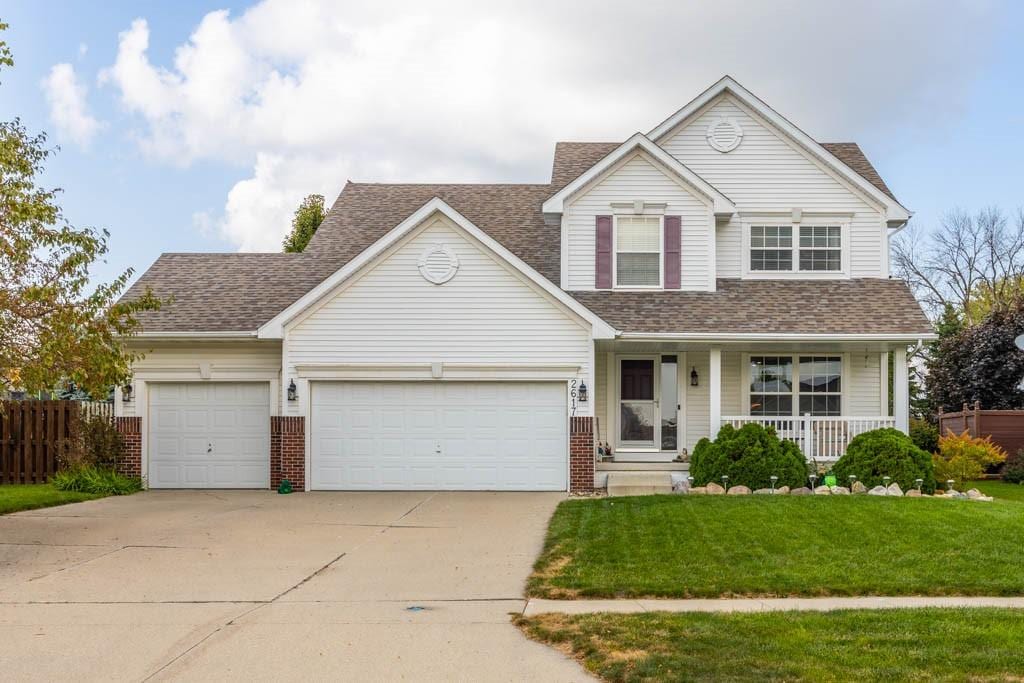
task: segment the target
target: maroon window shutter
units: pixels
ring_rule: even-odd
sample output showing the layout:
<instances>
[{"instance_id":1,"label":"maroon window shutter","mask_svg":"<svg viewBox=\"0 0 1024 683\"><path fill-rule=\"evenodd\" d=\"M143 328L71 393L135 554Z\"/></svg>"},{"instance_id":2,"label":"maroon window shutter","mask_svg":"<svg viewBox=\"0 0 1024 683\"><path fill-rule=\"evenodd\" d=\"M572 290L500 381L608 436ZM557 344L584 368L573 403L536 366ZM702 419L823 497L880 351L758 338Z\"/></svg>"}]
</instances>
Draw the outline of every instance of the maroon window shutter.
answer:
<instances>
[{"instance_id":1,"label":"maroon window shutter","mask_svg":"<svg viewBox=\"0 0 1024 683\"><path fill-rule=\"evenodd\" d=\"M595 288L600 289L612 289L612 216L596 216L596 239Z\"/></svg>"},{"instance_id":2,"label":"maroon window shutter","mask_svg":"<svg viewBox=\"0 0 1024 683\"><path fill-rule=\"evenodd\" d=\"M679 289L681 285L681 216L665 216L664 221L664 289Z\"/></svg>"}]
</instances>

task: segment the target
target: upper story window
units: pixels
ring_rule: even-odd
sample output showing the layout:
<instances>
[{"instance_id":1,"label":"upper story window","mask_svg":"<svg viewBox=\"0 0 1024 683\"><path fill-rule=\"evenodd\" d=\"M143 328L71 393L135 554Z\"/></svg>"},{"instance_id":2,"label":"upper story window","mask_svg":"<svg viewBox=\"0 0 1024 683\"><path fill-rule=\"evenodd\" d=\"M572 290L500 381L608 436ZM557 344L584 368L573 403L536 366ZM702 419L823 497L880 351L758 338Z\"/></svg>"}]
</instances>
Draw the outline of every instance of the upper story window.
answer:
<instances>
[{"instance_id":1,"label":"upper story window","mask_svg":"<svg viewBox=\"0 0 1024 683\"><path fill-rule=\"evenodd\" d=\"M615 287L660 287L662 282L662 217L645 215L627 216L615 216L614 254L615 258Z\"/></svg>"},{"instance_id":2,"label":"upper story window","mask_svg":"<svg viewBox=\"0 0 1024 683\"><path fill-rule=\"evenodd\" d=\"M841 273L843 269L842 227L836 224L794 225L778 225L756 224L749 227L749 273Z\"/></svg>"}]
</instances>

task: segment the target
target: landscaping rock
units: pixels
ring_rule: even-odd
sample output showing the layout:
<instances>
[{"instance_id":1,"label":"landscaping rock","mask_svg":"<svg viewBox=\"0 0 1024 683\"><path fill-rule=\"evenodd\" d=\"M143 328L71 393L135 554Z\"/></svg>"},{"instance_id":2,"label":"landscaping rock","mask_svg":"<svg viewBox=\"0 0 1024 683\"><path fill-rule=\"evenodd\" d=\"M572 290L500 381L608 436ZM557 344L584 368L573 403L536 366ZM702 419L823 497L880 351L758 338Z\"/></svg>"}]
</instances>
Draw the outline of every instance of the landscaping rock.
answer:
<instances>
[{"instance_id":1,"label":"landscaping rock","mask_svg":"<svg viewBox=\"0 0 1024 683\"><path fill-rule=\"evenodd\" d=\"M705 486L707 495L725 495L725 489L720 485L713 482Z\"/></svg>"},{"instance_id":2,"label":"landscaping rock","mask_svg":"<svg viewBox=\"0 0 1024 683\"><path fill-rule=\"evenodd\" d=\"M850 495L850 491L848 488L840 486L831 487L831 493L834 495Z\"/></svg>"},{"instance_id":3,"label":"landscaping rock","mask_svg":"<svg viewBox=\"0 0 1024 683\"><path fill-rule=\"evenodd\" d=\"M776 489L775 490L775 495L785 495L790 494L790 487L785 485Z\"/></svg>"},{"instance_id":4,"label":"landscaping rock","mask_svg":"<svg viewBox=\"0 0 1024 683\"><path fill-rule=\"evenodd\" d=\"M831 495L831 489L827 486L822 485L815 488L813 492L816 495Z\"/></svg>"},{"instance_id":5,"label":"landscaping rock","mask_svg":"<svg viewBox=\"0 0 1024 683\"><path fill-rule=\"evenodd\" d=\"M855 481L852 486L851 490L853 494L866 494L868 491L867 487L860 481Z\"/></svg>"},{"instance_id":6,"label":"landscaping rock","mask_svg":"<svg viewBox=\"0 0 1024 683\"><path fill-rule=\"evenodd\" d=\"M910 489L912 490L907 491L905 495L907 497L922 497L923 494L919 490L915 489Z\"/></svg>"},{"instance_id":7,"label":"landscaping rock","mask_svg":"<svg viewBox=\"0 0 1024 683\"><path fill-rule=\"evenodd\" d=\"M887 487L886 491L886 495L891 496L903 496L903 492L899 485L895 481Z\"/></svg>"},{"instance_id":8,"label":"landscaping rock","mask_svg":"<svg viewBox=\"0 0 1024 683\"><path fill-rule=\"evenodd\" d=\"M973 488L966 491L966 496L970 499L977 499L983 497L983 495L977 488Z\"/></svg>"},{"instance_id":9,"label":"landscaping rock","mask_svg":"<svg viewBox=\"0 0 1024 683\"><path fill-rule=\"evenodd\" d=\"M867 495L882 496L887 495L887 489L883 486L879 485L874 487L867 492Z\"/></svg>"},{"instance_id":10,"label":"landscaping rock","mask_svg":"<svg viewBox=\"0 0 1024 683\"><path fill-rule=\"evenodd\" d=\"M762 489L757 489L752 492L755 495L769 495L773 494L772 489L768 488L760 488Z\"/></svg>"},{"instance_id":11,"label":"landscaping rock","mask_svg":"<svg viewBox=\"0 0 1024 683\"><path fill-rule=\"evenodd\" d=\"M690 487L688 491L688 495L706 495L707 491L706 487L700 486L702 487Z\"/></svg>"},{"instance_id":12,"label":"landscaping rock","mask_svg":"<svg viewBox=\"0 0 1024 683\"><path fill-rule=\"evenodd\" d=\"M812 493L811 489L807 487L800 487L792 490L789 495L798 496L811 495Z\"/></svg>"},{"instance_id":13,"label":"landscaping rock","mask_svg":"<svg viewBox=\"0 0 1024 683\"><path fill-rule=\"evenodd\" d=\"M993 497L984 495L980 495L979 497L970 499L971 500L983 502L989 502L993 501Z\"/></svg>"},{"instance_id":14,"label":"landscaping rock","mask_svg":"<svg viewBox=\"0 0 1024 683\"><path fill-rule=\"evenodd\" d=\"M751 495L751 489L743 485L737 485L729 488L726 495Z\"/></svg>"}]
</instances>

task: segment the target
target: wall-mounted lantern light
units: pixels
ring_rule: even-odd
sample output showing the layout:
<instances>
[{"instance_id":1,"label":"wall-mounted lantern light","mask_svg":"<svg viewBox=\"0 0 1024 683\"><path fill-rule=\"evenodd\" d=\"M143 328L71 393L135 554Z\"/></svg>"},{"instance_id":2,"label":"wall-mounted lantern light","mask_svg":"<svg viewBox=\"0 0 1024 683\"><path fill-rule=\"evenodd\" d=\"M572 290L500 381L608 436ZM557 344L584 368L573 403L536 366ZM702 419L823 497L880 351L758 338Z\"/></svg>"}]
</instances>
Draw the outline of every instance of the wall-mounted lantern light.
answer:
<instances>
[{"instance_id":1,"label":"wall-mounted lantern light","mask_svg":"<svg viewBox=\"0 0 1024 683\"><path fill-rule=\"evenodd\" d=\"M695 367L692 367L690 375L690 382L691 386L699 386L699 378L698 373Z\"/></svg>"},{"instance_id":2,"label":"wall-mounted lantern light","mask_svg":"<svg viewBox=\"0 0 1024 683\"><path fill-rule=\"evenodd\" d=\"M289 385L287 389L287 401L297 401L297 389L293 379L291 380Z\"/></svg>"},{"instance_id":3,"label":"wall-mounted lantern light","mask_svg":"<svg viewBox=\"0 0 1024 683\"><path fill-rule=\"evenodd\" d=\"M132 395L133 389L131 384L127 384L122 387L122 401L125 403L130 403L132 399Z\"/></svg>"},{"instance_id":4,"label":"wall-mounted lantern light","mask_svg":"<svg viewBox=\"0 0 1024 683\"><path fill-rule=\"evenodd\" d=\"M578 399L580 403L588 403L588 388L585 382L580 382L578 393Z\"/></svg>"}]
</instances>

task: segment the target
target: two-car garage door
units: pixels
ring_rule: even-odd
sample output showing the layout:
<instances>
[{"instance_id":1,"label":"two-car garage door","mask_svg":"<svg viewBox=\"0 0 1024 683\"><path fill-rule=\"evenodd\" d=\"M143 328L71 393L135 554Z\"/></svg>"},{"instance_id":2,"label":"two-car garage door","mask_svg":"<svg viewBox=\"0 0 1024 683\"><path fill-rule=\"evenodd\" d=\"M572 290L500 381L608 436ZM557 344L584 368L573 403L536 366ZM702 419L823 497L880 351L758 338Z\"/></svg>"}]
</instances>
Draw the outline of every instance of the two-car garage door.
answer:
<instances>
[{"instance_id":1,"label":"two-car garage door","mask_svg":"<svg viewBox=\"0 0 1024 683\"><path fill-rule=\"evenodd\" d=\"M312 389L311 484L313 489L364 490L566 490L567 472L566 384L554 382L315 382Z\"/></svg>"}]
</instances>

